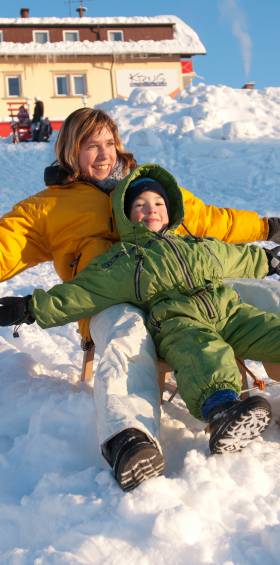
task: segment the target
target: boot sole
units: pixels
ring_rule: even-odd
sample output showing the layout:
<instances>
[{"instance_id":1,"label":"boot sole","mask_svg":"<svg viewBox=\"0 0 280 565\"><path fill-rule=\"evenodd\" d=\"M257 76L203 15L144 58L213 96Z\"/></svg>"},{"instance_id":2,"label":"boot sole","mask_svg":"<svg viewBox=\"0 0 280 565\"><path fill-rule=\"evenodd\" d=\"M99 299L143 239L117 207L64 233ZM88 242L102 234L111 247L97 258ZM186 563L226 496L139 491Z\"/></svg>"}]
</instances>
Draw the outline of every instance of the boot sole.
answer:
<instances>
[{"instance_id":1,"label":"boot sole","mask_svg":"<svg viewBox=\"0 0 280 565\"><path fill-rule=\"evenodd\" d=\"M250 408L250 399L249 397L247 410L245 405L241 412L237 413L235 418L227 423L222 423L210 439L209 444L211 453L218 454L238 452L247 446L249 442L257 437L267 428L271 421L271 410L270 406L265 399L262 399L263 405L258 405L260 400L257 400L255 408L252 404Z\"/></svg>"},{"instance_id":2,"label":"boot sole","mask_svg":"<svg viewBox=\"0 0 280 565\"><path fill-rule=\"evenodd\" d=\"M138 445L124 453L120 460L115 477L120 486L124 491L128 491L132 490L145 480L158 476L164 471L164 460L162 455L158 449L152 445L148 446L141 446L140 450Z\"/></svg>"}]
</instances>

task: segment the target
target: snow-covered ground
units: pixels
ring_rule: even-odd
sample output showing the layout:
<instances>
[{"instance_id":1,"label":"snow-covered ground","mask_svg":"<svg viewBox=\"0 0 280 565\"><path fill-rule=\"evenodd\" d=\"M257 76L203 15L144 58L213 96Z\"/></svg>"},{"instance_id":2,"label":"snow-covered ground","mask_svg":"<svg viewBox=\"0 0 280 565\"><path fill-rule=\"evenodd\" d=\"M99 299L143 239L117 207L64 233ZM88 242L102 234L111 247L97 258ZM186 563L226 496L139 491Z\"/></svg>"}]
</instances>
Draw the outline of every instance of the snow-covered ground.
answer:
<instances>
[{"instance_id":1,"label":"snow-covered ground","mask_svg":"<svg viewBox=\"0 0 280 565\"><path fill-rule=\"evenodd\" d=\"M99 453L95 432L95 416L92 399L92 385L79 383L82 356L75 324L45 332L34 325L22 328L18 339L13 338L11 328L0 329L1 392L0 402L0 563L7 565L111 564L164 565L279 565L280 490L279 479L280 455L280 428L276 421L280 413L280 386L268 387L266 395L272 402L274 421L264 437L256 440L242 453L224 456L209 456L207 436L201 423L189 416L180 397L162 406L162 443L166 460L166 475L145 482L133 492L125 494L120 491ZM110 101L102 106L117 120L125 145L135 153L139 163L146 161L158 162L173 172L181 183L209 203L256 210L263 215L280 216L279 184L280 114L280 88L270 88L260 91L233 90L227 87L199 85L183 92L176 100L166 97L156 98L152 91L135 91L128 101ZM54 159L53 140L49 143L12 145L10 138L0 141L0 214L8 211L14 202L43 188L43 169ZM1 295L27 294L36 286L47 288L58 280L50 264L44 264L1 284ZM268 288L268 308L271 302L280 311L278 281L275 276ZM249 363L258 375L263 375L262 365ZM255 285L256 300L263 297Z\"/></svg>"}]
</instances>

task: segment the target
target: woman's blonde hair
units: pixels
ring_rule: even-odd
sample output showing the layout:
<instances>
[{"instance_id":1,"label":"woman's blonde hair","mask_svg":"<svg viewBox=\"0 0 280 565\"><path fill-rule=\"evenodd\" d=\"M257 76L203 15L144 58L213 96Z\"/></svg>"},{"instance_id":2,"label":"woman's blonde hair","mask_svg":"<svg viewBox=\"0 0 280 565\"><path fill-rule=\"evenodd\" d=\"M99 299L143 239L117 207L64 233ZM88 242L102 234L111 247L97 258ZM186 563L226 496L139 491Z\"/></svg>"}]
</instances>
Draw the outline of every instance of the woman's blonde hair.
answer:
<instances>
[{"instance_id":1,"label":"woman's blonde hair","mask_svg":"<svg viewBox=\"0 0 280 565\"><path fill-rule=\"evenodd\" d=\"M55 146L56 154L59 163L65 167L74 181L78 177L82 174L79 167L79 155L81 144L85 140L94 132L98 133L105 128L112 132L115 143L117 156L121 159L124 165L124 175L137 166L137 164L132 153L126 152L123 146L119 135L117 126L110 116L103 111L98 109L84 108L79 108L70 114L64 122L59 132Z\"/></svg>"}]
</instances>

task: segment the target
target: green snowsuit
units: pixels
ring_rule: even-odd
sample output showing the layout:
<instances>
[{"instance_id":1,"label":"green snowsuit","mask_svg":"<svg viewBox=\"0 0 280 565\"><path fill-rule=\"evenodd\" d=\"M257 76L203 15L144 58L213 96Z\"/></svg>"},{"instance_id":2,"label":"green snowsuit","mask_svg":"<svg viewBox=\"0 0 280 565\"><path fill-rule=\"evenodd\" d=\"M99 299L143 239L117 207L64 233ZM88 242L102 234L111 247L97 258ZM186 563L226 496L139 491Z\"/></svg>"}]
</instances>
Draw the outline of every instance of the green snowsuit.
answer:
<instances>
[{"instance_id":1,"label":"green snowsuit","mask_svg":"<svg viewBox=\"0 0 280 565\"><path fill-rule=\"evenodd\" d=\"M226 244L217 240L174 236L171 230L159 233L150 232L143 223L133 224L126 218L123 209L125 192L130 183L141 175L156 178L165 188L170 204L170 224L173 229L179 224L183 215L182 195L173 175L156 165L144 165L137 168L119 184L113 195L113 206L121 241L113 245L107 253L94 260L72 281L57 285L47 292L39 289L34 291L32 299L32 310L39 325L44 328L63 324L93 315L106 308L118 303L129 302L143 309L147 316L147 325L154 339L158 353L175 371L179 392L193 415L201 419L201 407L204 401L218 389L232 389L240 393L240 376L235 360L235 355L245 358L275 362L280 362L280 316L260 311L254 307L240 302L237 292L223 282L223 278L262 278L268 273L268 262L264 250L256 246Z\"/></svg>"}]
</instances>

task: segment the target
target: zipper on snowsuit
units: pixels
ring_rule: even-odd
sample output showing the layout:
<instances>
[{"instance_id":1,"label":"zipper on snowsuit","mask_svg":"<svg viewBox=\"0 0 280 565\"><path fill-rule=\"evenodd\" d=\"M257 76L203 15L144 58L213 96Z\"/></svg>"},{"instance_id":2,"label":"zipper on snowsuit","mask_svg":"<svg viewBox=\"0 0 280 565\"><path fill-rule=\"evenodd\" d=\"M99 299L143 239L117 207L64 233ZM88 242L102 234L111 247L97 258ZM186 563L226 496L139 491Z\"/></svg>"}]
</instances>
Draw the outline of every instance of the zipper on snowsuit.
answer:
<instances>
[{"instance_id":1,"label":"zipper on snowsuit","mask_svg":"<svg viewBox=\"0 0 280 565\"><path fill-rule=\"evenodd\" d=\"M137 262L134 275L134 282L136 299L139 301L143 301L142 300L140 285L140 279L141 273L143 270L143 264L144 260L143 255L138 255L136 256Z\"/></svg>"},{"instance_id":2,"label":"zipper on snowsuit","mask_svg":"<svg viewBox=\"0 0 280 565\"><path fill-rule=\"evenodd\" d=\"M223 268L222 264L221 262L214 252L213 251L207 244L207 242L206 244L204 240L204 245L211 256L216 259L216 260L221 268L222 270Z\"/></svg>"},{"instance_id":3,"label":"zipper on snowsuit","mask_svg":"<svg viewBox=\"0 0 280 565\"><path fill-rule=\"evenodd\" d=\"M189 270L187 265L181 255L180 252L175 243L169 236L157 233L157 237L166 241L173 251L183 272L184 276L187 281L188 284L191 289L194 288L194 284Z\"/></svg>"},{"instance_id":4,"label":"zipper on snowsuit","mask_svg":"<svg viewBox=\"0 0 280 565\"><path fill-rule=\"evenodd\" d=\"M184 275L190 288L193 289L194 285L190 272L186 263L182 257L179 250L176 245L174 241L169 237L161 234L157 234L157 236L167 242L173 251L180 265ZM214 308L211 303L211 301L207 298L206 294L207 290L203 289L197 293L192 295L192 298L195 298L203 303L209 317L211 319L215 318L216 313Z\"/></svg>"},{"instance_id":5,"label":"zipper on snowsuit","mask_svg":"<svg viewBox=\"0 0 280 565\"><path fill-rule=\"evenodd\" d=\"M216 314L215 310L211 302L208 298L206 292L207 294L207 290L205 289L204 289L195 294L191 297L197 300L197 301L201 301L203 303L209 317L211 319L215 318Z\"/></svg>"}]
</instances>

